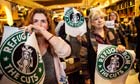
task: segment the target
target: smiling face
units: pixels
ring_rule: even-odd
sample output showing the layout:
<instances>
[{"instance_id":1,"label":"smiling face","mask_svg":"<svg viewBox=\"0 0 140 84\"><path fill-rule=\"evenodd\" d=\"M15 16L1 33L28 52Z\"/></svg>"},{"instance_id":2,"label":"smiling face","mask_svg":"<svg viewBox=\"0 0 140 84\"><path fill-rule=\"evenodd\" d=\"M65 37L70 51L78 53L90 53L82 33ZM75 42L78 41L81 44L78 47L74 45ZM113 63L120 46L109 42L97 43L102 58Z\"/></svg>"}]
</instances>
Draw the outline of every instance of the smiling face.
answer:
<instances>
[{"instance_id":1,"label":"smiling face","mask_svg":"<svg viewBox=\"0 0 140 84\"><path fill-rule=\"evenodd\" d=\"M92 25L96 28L94 29L103 28L105 24L105 20L103 16L99 16L95 17L95 18L91 20L91 25Z\"/></svg>"},{"instance_id":2,"label":"smiling face","mask_svg":"<svg viewBox=\"0 0 140 84\"><path fill-rule=\"evenodd\" d=\"M105 24L105 17L106 15L102 10L98 9L92 9L89 15L88 20L88 26L89 28L94 30L104 28Z\"/></svg>"}]
</instances>

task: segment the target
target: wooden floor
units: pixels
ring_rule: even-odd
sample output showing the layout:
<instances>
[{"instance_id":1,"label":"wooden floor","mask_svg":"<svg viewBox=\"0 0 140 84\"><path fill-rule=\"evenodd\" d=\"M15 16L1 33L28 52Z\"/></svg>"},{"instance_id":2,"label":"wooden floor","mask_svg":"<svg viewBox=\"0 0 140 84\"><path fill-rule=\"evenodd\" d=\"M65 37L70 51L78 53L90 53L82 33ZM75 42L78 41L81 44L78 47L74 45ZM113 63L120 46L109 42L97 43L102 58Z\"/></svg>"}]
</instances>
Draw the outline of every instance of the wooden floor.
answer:
<instances>
[{"instance_id":1,"label":"wooden floor","mask_svg":"<svg viewBox=\"0 0 140 84\"><path fill-rule=\"evenodd\" d=\"M126 84L140 84L138 80L138 73L137 73L132 69L129 73L129 75L126 81Z\"/></svg>"}]
</instances>

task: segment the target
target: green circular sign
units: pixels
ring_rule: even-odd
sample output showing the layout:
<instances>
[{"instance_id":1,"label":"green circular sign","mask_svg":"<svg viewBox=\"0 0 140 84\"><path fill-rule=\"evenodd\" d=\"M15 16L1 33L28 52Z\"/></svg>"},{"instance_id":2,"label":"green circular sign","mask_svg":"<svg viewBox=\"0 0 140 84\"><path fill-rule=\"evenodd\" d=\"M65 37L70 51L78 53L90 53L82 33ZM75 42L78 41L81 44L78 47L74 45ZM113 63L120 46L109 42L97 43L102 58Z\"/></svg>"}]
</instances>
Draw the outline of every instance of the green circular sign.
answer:
<instances>
[{"instance_id":1,"label":"green circular sign","mask_svg":"<svg viewBox=\"0 0 140 84\"><path fill-rule=\"evenodd\" d=\"M132 58L130 54L131 53L129 53L126 51L122 53L118 53L116 50L116 47L114 46L110 46L112 47L108 47L102 50L98 56L96 65L98 73L99 73L99 75L106 79L114 79L118 77L123 75L124 74L130 69L132 62Z\"/></svg>"},{"instance_id":2,"label":"green circular sign","mask_svg":"<svg viewBox=\"0 0 140 84\"><path fill-rule=\"evenodd\" d=\"M65 16L64 16L66 24L67 24L72 27L77 28L75 27L80 27L84 22L84 18L81 14L77 12L77 13L74 12L72 8L70 8L70 9L66 11Z\"/></svg>"},{"instance_id":3,"label":"green circular sign","mask_svg":"<svg viewBox=\"0 0 140 84\"><path fill-rule=\"evenodd\" d=\"M28 84L38 84L42 79L44 75L44 66L42 60L39 55L37 51L31 46L24 45L24 43L27 39L29 35L28 33L25 34L21 31L13 34L6 39L1 46L0 51L0 66L5 76L11 80L17 83Z\"/></svg>"}]
</instances>

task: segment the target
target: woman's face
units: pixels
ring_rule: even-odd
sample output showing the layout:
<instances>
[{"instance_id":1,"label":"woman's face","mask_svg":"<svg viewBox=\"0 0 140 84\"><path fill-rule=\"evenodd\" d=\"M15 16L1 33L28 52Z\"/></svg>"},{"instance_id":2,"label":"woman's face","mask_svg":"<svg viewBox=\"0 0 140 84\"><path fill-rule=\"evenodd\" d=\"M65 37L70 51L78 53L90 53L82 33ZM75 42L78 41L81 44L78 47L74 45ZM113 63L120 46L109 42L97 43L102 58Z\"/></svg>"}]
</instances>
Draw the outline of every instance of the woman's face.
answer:
<instances>
[{"instance_id":1,"label":"woman's face","mask_svg":"<svg viewBox=\"0 0 140 84\"><path fill-rule=\"evenodd\" d=\"M91 25L93 25L96 29L99 28L103 28L105 24L105 21L104 17L100 16L97 17L93 19L92 18Z\"/></svg>"},{"instance_id":2,"label":"woman's face","mask_svg":"<svg viewBox=\"0 0 140 84\"><path fill-rule=\"evenodd\" d=\"M117 19L117 16L113 13L111 13L110 16L110 20L114 20L113 21Z\"/></svg>"},{"instance_id":3,"label":"woman's face","mask_svg":"<svg viewBox=\"0 0 140 84\"><path fill-rule=\"evenodd\" d=\"M33 17L33 25L39 26L44 28L47 29L48 29L48 22L46 16L42 13L36 13Z\"/></svg>"}]
</instances>

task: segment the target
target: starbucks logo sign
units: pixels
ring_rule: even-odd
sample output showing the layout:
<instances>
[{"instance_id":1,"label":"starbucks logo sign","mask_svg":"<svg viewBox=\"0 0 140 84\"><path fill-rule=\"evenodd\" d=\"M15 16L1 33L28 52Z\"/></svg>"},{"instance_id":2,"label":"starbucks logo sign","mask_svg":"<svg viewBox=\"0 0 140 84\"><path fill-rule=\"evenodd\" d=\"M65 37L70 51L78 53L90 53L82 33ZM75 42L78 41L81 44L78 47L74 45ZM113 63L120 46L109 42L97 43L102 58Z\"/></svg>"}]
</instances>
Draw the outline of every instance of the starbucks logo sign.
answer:
<instances>
[{"instance_id":1,"label":"starbucks logo sign","mask_svg":"<svg viewBox=\"0 0 140 84\"><path fill-rule=\"evenodd\" d=\"M116 50L116 47L114 46L110 46L112 47L108 47L101 51L98 57L96 65L97 66L97 70L100 76L101 75L103 78L108 79L114 79L124 74L130 69L132 61L132 58L130 54L126 51L122 53L118 53Z\"/></svg>"},{"instance_id":2,"label":"starbucks logo sign","mask_svg":"<svg viewBox=\"0 0 140 84\"><path fill-rule=\"evenodd\" d=\"M24 34L21 30L21 32L17 32L13 34L5 40L1 46L0 53L0 66L3 72L7 78L8 78L13 81L17 83L28 84L38 84L41 80L43 76L44 72L44 70L43 63L38 53L34 48L30 46L24 45L24 43L27 39L29 35L28 33Z\"/></svg>"},{"instance_id":3,"label":"starbucks logo sign","mask_svg":"<svg viewBox=\"0 0 140 84\"><path fill-rule=\"evenodd\" d=\"M84 18L80 13L76 12L75 13L71 7L70 9L66 11L65 15L64 19L65 17L66 24L67 24L72 27L77 27L81 26L84 22Z\"/></svg>"}]
</instances>

